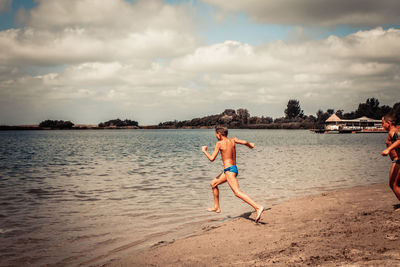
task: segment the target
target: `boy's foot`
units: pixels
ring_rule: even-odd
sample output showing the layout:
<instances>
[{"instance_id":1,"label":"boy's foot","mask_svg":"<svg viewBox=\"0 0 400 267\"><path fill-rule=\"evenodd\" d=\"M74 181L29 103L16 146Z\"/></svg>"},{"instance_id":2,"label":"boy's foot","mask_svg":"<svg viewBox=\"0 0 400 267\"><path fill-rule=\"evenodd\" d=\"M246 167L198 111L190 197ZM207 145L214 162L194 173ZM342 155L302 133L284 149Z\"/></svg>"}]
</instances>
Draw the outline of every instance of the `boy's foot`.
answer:
<instances>
[{"instance_id":1,"label":"boy's foot","mask_svg":"<svg viewBox=\"0 0 400 267\"><path fill-rule=\"evenodd\" d=\"M258 222L259 221L264 210L264 207L261 206L257 211L257 213L255 221L257 224Z\"/></svg>"},{"instance_id":2,"label":"boy's foot","mask_svg":"<svg viewBox=\"0 0 400 267\"><path fill-rule=\"evenodd\" d=\"M210 212L214 212L219 213L221 212L220 208L207 208L206 210Z\"/></svg>"}]
</instances>

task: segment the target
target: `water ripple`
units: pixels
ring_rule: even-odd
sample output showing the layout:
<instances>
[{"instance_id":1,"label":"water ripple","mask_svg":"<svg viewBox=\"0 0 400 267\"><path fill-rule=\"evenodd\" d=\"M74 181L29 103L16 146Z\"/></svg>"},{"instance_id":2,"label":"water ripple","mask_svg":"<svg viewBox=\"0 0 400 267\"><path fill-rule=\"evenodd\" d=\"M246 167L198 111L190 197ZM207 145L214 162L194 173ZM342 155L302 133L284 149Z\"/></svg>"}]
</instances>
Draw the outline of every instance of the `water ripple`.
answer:
<instances>
[{"instance_id":1,"label":"water ripple","mask_svg":"<svg viewBox=\"0 0 400 267\"><path fill-rule=\"evenodd\" d=\"M0 249L0 257L11 266L31 262L35 265L77 265L90 255L97 256L107 250L142 245L150 239L181 231L205 220L227 220L250 209L235 197L227 184L220 186L224 216L204 213L204 208L210 205L213 201L209 182L223 170L221 162L210 163L201 152L201 145L207 145L212 149L216 140L212 130L176 130L104 131L10 131L0 132L0 241L6 249ZM240 188L256 200L269 205L287 198L331 189L386 181L391 162L378 154L384 147L385 135L319 135L304 131L231 130L230 134L256 143L255 149L237 146Z\"/></svg>"}]
</instances>

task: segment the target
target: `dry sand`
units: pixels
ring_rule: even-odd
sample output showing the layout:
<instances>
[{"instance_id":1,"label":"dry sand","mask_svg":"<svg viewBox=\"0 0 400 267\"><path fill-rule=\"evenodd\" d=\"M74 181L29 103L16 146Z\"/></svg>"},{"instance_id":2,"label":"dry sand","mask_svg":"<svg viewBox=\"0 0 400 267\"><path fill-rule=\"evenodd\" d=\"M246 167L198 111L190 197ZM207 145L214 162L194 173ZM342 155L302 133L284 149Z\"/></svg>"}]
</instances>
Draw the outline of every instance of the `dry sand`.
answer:
<instances>
[{"instance_id":1,"label":"dry sand","mask_svg":"<svg viewBox=\"0 0 400 267\"><path fill-rule=\"evenodd\" d=\"M244 214L238 218L224 223L217 227L208 227L203 233L169 243L161 242L146 250L129 255L124 258L111 260L106 264L112 266L272 266L344 266L400 266L400 212L393 212L399 202L386 184L374 185L324 193L299 199L293 199L272 207L264 213L259 224L254 223L255 213Z\"/></svg>"}]
</instances>

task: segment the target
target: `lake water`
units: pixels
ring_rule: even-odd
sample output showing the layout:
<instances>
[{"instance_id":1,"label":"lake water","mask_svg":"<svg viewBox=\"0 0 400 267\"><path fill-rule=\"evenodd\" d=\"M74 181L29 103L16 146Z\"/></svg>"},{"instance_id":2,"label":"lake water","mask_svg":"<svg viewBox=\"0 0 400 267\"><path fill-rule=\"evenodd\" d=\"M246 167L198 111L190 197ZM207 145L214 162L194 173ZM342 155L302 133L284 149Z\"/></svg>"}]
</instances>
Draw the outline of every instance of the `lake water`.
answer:
<instances>
[{"instance_id":1,"label":"lake water","mask_svg":"<svg viewBox=\"0 0 400 267\"><path fill-rule=\"evenodd\" d=\"M222 214L207 213L204 209L212 206L213 201L209 181L221 172L222 164L219 155L215 162L209 162L201 151L201 145L208 145L211 153L216 141L214 130L89 130L85 131L0 131L0 266L31 264L35 266L50 265L76 265L89 262L96 264L113 256L131 252L154 244L160 241L168 241L198 232L203 228L249 212L252 208L234 196L227 184L220 186ZM327 190L387 182L391 161L379 155L384 148L385 134L366 134L326 135L297 130L231 130L229 135L255 142L257 146L252 150L244 146L237 147L240 188L258 203L268 207L289 198L318 193ZM268 211L263 216L263 220L268 220Z\"/></svg>"}]
</instances>

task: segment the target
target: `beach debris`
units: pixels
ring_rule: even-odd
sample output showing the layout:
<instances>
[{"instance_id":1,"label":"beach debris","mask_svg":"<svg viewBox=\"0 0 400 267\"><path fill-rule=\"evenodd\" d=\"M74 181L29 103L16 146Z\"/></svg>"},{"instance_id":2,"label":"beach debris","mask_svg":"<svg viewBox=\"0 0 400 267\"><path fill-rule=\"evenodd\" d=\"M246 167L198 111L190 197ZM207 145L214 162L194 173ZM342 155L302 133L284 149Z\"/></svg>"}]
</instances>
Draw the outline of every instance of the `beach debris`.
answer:
<instances>
[{"instance_id":1,"label":"beach debris","mask_svg":"<svg viewBox=\"0 0 400 267\"><path fill-rule=\"evenodd\" d=\"M387 239L391 241L395 241L398 240L398 235L396 234L387 234L385 237L385 239Z\"/></svg>"}]
</instances>

